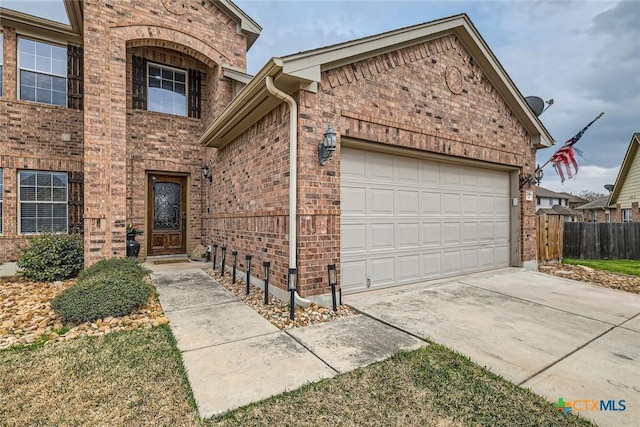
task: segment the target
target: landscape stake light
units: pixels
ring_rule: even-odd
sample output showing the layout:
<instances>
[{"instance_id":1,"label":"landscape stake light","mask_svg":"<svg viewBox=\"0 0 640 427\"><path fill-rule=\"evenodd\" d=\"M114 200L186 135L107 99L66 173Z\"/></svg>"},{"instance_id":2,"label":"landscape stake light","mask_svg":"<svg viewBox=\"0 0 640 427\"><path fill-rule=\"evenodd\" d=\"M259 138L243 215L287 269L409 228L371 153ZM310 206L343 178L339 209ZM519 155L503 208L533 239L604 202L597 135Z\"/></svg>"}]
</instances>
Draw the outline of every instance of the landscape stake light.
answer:
<instances>
[{"instance_id":1,"label":"landscape stake light","mask_svg":"<svg viewBox=\"0 0 640 427\"><path fill-rule=\"evenodd\" d=\"M336 291L337 279L337 273L336 264L329 264L328 267L328 278L329 284L331 288L332 297L333 311L337 311Z\"/></svg>"},{"instance_id":2,"label":"landscape stake light","mask_svg":"<svg viewBox=\"0 0 640 427\"><path fill-rule=\"evenodd\" d=\"M214 244L212 245L213 255L213 269L214 271L216 267L217 253L218 244Z\"/></svg>"},{"instance_id":3,"label":"landscape stake light","mask_svg":"<svg viewBox=\"0 0 640 427\"><path fill-rule=\"evenodd\" d=\"M250 287L251 267L251 262L252 256L250 255L246 255L245 258L247 264L246 271L246 294L249 295L250 291Z\"/></svg>"},{"instance_id":4,"label":"landscape stake light","mask_svg":"<svg viewBox=\"0 0 640 427\"><path fill-rule=\"evenodd\" d=\"M270 264L270 262L266 261L263 262L264 272L264 304L268 306L269 299L268 301L269 289L268 291L269 286Z\"/></svg>"},{"instance_id":5,"label":"landscape stake light","mask_svg":"<svg viewBox=\"0 0 640 427\"><path fill-rule=\"evenodd\" d=\"M295 292L297 289L297 276L298 272L297 268L288 268L288 289L290 293L290 319L293 320L295 319Z\"/></svg>"},{"instance_id":6,"label":"landscape stake light","mask_svg":"<svg viewBox=\"0 0 640 427\"><path fill-rule=\"evenodd\" d=\"M224 276L224 271L226 259L226 249L228 249L224 246L222 246L221 249L221 264L220 268L221 276Z\"/></svg>"},{"instance_id":7,"label":"landscape stake light","mask_svg":"<svg viewBox=\"0 0 640 427\"><path fill-rule=\"evenodd\" d=\"M236 276L237 260L238 251L232 251L233 261L232 280L232 284L235 284L236 280Z\"/></svg>"}]
</instances>

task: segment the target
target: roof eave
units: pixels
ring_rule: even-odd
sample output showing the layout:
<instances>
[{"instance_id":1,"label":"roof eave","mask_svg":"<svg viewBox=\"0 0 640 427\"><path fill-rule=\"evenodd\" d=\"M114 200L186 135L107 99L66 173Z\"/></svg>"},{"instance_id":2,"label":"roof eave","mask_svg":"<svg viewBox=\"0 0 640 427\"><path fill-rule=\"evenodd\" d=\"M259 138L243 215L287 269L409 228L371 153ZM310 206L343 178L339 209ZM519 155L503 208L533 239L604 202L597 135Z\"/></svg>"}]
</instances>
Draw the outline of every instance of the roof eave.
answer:
<instances>
[{"instance_id":1,"label":"roof eave","mask_svg":"<svg viewBox=\"0 0 640 427\"><path fill-rule=\"evenodd\" d=\"M640 143L640 133L634 133L632 137L616 179L613 190L612 190L608 200L608 205L614 205L618 197L627 175L635 157Z\"/></svg>"},{"instance_id":2,"label":"roof eave","mask_svg":"<svg viewBox=\"0 0 640 427\"><path fill-rule=\"evenodd\" d=\"M43 18L17 11L0 7L0 15L2 19L0 27L6 26L15 28L25 35L46 37L50 39L82 44L82 10L80 5L75 5L65 2L68 17L71 23L67 24L62 23Z\"/></svg>"},{"instance_id":3,"label":"roof eave","mask_svg":"<svg viewBox=\"0 0 640 427\"><path fill-rule=\"evenodd\" d=\"M240 8L231 1L229 0L211 0L216 3L218 7L237 23L237 29L238 33L247 37L247 51L251 48L259 36L263 28L258 24Z\"/></svg>"}]
</instances>

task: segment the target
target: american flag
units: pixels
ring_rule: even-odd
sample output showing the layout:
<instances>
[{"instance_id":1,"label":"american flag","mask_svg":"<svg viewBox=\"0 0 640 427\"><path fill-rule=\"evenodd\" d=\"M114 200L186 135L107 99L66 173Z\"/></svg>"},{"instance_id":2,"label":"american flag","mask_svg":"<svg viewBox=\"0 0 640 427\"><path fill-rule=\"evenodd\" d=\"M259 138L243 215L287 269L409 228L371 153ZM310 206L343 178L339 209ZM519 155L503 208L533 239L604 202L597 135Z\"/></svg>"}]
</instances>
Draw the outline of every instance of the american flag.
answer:
<instances>
[{"instance_id":1,"label":"american flag","mask_svg":"<svg viewBox=\"0 0 640 427\"><path fill-rule=\"evenodd\" d=\"M578 171L578 164L575 157L576 152L580 154L579 150L573 148L573 147L583 135L590 126L602 116L605 112L601 112L597 117L588 124L579 132L574 136L565 142L563 146L554 153L550 160L552 163L562 182L573 177Z\"/></svg>"}]
</instances>

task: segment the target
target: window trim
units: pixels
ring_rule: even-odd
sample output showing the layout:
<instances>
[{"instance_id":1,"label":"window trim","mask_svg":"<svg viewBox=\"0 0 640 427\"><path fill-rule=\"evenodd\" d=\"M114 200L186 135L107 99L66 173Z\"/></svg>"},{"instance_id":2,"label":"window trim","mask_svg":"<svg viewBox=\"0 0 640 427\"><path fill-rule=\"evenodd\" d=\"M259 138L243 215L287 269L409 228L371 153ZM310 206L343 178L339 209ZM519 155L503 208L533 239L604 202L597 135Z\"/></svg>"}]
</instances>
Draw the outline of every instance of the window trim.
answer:
<instances>
[{"instance_id":1,"label":"window trim","mask_svg":"<svg viewBox=\"0 0 640 427\"><path fill-rule=\"evenodd\" d=\"M33 235L38 235L42 233L41 231L31 232L22 232L22 209L23 203L38 204L46 204L63 205L66 207L65 212L65 231L56 232L50 231L54 234L68 234L69 224L69 211L68 207L69 197L69 177L68 173L60 171L32 170L28 169L18 170L17 181L17 202L18 206L17 219L17 231L18 235L28 236ZM66 178L66 184L65 201L21 201L21 194L22 189L21 180L21 173L35 173L37 177L37 173L44 173L52 175L55 174L64 175ZM38 188L36 184L36 193Z\"/></svg>"},{"instance_id":2,"label":"window trim","mask_svg":"<svg viewBox=\"0 0 640 427\"><path fill-rule=\"evenodd\" d=\"M43 105L47 105L68 108L69 101L68 100L69 91L68 84L68 53L68 44L63 44L53 41L40 39L25 35L18 34L16 38L16 94L17 100L27 102L33 102ZM20 39L28 40L37 43L46 44L62 48L65 52L65 70L64 75L44 72L34 69L26 68L22 68L20 57ZM65 104L61 105L53 103L39 102L41 101L21 99L21 72L22 70L33 73L60 78L64 78L65 84L65 93L64 91Z\"/></svg>"},{"instance_id":3,"label":"window trim","mask_svg":"<svg viewBox=\"0 0 640 427\"><path fill-rule=\"evenodd\" d=\"M146 97L146 111L154 113L167 114L182 117L189 117L189 71L190 70L146 60L144 65L145 65L146 78L145 87L147 92ZM161 69L166 69L183 73L185 77L185 91L184 114L182 115L160 111L152 110L149 108L150 102L150 88L149 84L150 74L149 69L152 65Z\"/></svg>"},{"instance_id":4,"label":"window trim","mask_svg":"<svg viewBox=\"0 0 640 427\"><path fill-rule=\"evenodd\" d=\"M632 209L628 208L626 209L622 209L622 222L624 223L628 223L632 222ZM627 215L628 213L628 219L627 217L626 213Z\"/></svg>"},{"instance_id":5,"label":"window trim","mask_svg":"<svg viewBox=\"0 0 640 427\"><path fill-rule=\"evenodd\" d=\"M593 210L592 215L592 221L596 223L599 222L598 216L598 212L597 210Z\"/></svg>"}]
</instances>

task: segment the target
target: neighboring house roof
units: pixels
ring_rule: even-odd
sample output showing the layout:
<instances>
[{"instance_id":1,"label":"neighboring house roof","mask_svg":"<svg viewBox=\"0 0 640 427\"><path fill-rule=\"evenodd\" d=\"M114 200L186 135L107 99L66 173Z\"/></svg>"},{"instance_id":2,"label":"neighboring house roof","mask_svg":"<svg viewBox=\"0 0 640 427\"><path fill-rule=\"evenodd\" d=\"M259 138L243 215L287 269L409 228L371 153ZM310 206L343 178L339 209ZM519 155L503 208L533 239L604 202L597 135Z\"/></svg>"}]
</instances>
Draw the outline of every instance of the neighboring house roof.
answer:
<instances>
[{"instance_id":1,"label":"neighboring house roof","mask_svg":"<svg viewBox=\"0 0 640 427\"><path fill-rule=\"evenodd\" d=\"M640 133L634 133L630 142L612 191L608 200L608 205L614 205L625 202L630 206L620 206L624 208L630 207L631 201L640 202L640 159L637 154L640 143Z\"/></svg>"},{"instance_id":2,"label":"neighboring house roof","mask_svg":"<svg viewBox=\"0 0 640 427\"><path fill-rule=\"evenodd\" d=\"M531 146L537 148L551 147L555 142L542 123L529 107L524 98L465 13L450 17L326 47L302 52L287 56L271 58L247 85L209 126L203 134L200 141L204 145L221 148L227 145L254 123L283 101L270 95L266 87L266 77L271 76L276 87L290 95L301 89L316 92L321 79L322 72L448 35L455 35L501 96L531 137Z\"/></svg>"},{"instance_id":3,"label":"neighboring house roof","mask_svg":"<svg viewBox=\"0 0 640 427\"><path fill-rule=\"evenodd\" d=\"M536 211L536 214L544 213L548 215L574 216L579 216L582 214L573 209L563 206L555 205L549 208L541 208Z\"/></svg>"},{"instance_id":4,"label":"neighboring house roof","mask_svg":"<svg viewBox=\"0 0 640 427\"><path fill-rule=\"evenodd\" d=\"M605 196L597 199L591 202L585 204L576 208L578 210L584 210L603 209L607 208L609 205L609 196Z\"/></svg>"},{"instance_id":5,"label":"neighboring house roof","mask_svg":"<svg viewBox=\"0 0 640 427\"><path fill-rule=\"evenodd\" d=\"M536 196L538 197L551 198L564 199L568 199L568 195L565 193L558 193L548 189L541 187L538 186L536 190Z\"/></svg>"},{"instance_id":6,"label":"neighboring house roof","mask_svg":"<svg viewBox=\"0 0 640 427\"><path fill-rule=\"evenodd\" d=\"M569 203L587 203L590 201L589 200L564 192L558 193L565 195L568 200Z\"/></svg>"}]
</instances>

